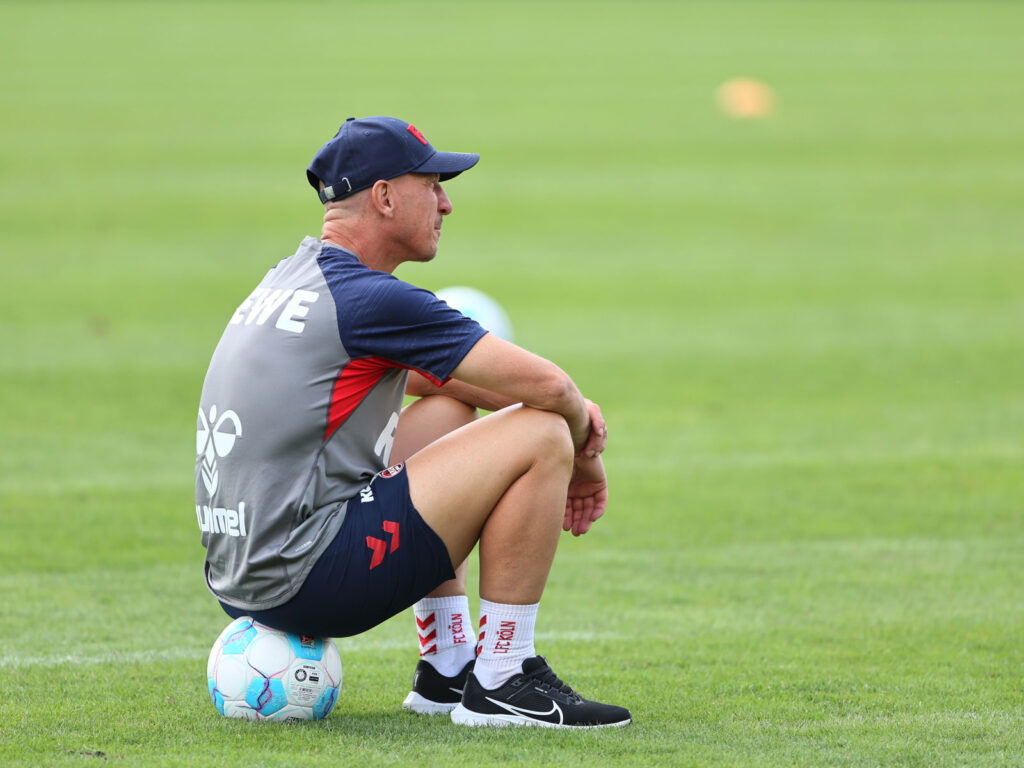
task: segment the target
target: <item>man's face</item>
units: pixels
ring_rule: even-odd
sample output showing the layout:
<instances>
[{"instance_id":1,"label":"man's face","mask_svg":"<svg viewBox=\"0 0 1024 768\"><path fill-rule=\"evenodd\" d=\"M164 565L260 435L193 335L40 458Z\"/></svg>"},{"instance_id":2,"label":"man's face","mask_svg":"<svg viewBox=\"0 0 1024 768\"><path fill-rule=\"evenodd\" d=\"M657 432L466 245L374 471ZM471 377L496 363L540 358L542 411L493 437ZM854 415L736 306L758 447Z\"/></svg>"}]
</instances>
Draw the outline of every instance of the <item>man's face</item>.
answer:
<instances>
[{"instance_id":1,"label":"man's face","mask_svg":"<svg viewBox=\"0 0 1024 768\"><path fill-rule=\"evenodd\" d=\"M406 251L404 260L417 261L429 261L435 257L440 236L443 217L452 212L452 204L442 187L437 174L425 174L410 173L390 180L395 192L395 242Z\"/></svg>"}]
</instances>

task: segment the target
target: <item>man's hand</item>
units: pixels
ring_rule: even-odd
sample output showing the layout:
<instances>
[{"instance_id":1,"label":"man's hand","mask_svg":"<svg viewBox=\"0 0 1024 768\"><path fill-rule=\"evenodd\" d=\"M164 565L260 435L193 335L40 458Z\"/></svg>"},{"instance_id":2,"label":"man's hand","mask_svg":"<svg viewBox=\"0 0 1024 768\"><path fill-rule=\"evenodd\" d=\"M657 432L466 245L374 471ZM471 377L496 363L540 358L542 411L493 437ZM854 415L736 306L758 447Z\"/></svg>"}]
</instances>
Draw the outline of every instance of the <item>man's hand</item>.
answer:
<instances>
[{"instance_id":1,"label":"man's hand","mask_svg":"<svg viewBox=\"0 0 1024 768\"><path fill-rule=\"evenodd\" d=\"M579 457L575 460L574 471L568 489L563 530L572 532L574 536L579 536L589 531L592 524L604 514L608 499L607 480L602 460L599 455L592 458L585 456Z\"/></svg>"},{"instance_id":2,"label":"man's hand","mask_svg":"<svg viewBox=\"0 0 1024 768\"><path fill-rule=\"evenodd\" d=\"M580 457L591 458L598 457L604 451L607 440L607 427L600 408L597 404L585 398L585 401L591 424L591 430L586 443L580 453Z\"/></svg>"}]
</instances>

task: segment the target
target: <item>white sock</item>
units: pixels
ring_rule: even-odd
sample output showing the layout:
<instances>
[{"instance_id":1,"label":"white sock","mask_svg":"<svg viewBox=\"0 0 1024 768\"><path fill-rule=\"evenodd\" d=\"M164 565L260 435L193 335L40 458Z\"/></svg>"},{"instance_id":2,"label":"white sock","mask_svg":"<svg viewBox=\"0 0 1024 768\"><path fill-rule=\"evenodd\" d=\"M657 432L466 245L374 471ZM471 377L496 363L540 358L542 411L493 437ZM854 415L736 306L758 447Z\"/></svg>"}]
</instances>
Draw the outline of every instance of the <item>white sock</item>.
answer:
<instances>
[{"instance_id":1,"label":"white sock","mask_svg":"<svg viewBox=\"0 0 1024 768\"><path fill-rule=\"evenodd\" d=\"M536 655L534 647L534 628L539 604L523 605L500 604L481 599L480 630L478 641L477 658L474 673L483 688L492 690L502 685L514 675L521 672L523 660Z\"/></svg>"},{"instance_id":2,"label":"white sock","mask_svg":"<svg viewBox=\"0 0 1024 768\"><path fill-rule=\"evenodd\" d=\"M442 675L450 677L458 673L474 656L473 630L470 619L468 598L464 595L438 598L424 598L413 605L417 626L420 656L427 661Z\"/></svg>"}]
</instances>

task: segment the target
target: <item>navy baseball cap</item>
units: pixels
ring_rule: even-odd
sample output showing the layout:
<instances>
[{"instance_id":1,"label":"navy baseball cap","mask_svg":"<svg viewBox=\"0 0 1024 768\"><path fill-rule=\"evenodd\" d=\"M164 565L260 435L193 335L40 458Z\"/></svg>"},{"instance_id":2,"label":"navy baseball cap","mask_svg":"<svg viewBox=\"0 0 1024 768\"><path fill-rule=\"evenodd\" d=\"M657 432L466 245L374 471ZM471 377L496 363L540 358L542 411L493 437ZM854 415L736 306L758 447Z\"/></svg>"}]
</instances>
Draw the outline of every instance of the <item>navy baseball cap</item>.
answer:
<instances>
[{"instance_id":1,"label":"navy baseball cap","mask_svg":"<svg viewBox=\"0 0 1024 768\"><path fill-rule=\"evenodd\" d=\"M474 166L479 160L479 154L442 152L435 150L420 131L412 125L393 117L379 116L356 119L352 117L342 124L336 135L318 151L307 170L307 178L323 203L341 199L372 186L377 181L390 179L412 172L428 174L437 173L443 182ZM326 186L323 190L318 189L321 182Z\"/></svg>"}]
</instances>

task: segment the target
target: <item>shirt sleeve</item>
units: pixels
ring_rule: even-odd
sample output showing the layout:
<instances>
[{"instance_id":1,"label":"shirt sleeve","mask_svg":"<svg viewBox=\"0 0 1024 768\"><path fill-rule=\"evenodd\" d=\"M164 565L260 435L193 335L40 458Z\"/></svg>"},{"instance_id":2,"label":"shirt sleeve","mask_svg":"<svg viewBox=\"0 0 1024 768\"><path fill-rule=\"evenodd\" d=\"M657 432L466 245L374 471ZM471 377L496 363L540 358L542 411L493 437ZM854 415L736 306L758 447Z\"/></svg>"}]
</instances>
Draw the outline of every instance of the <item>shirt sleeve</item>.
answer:
<instances>
[{"instance_id":1,"label":"shirt sleeve","mask_svg":"<svg viewBox=\"0 0 1024 768\"><path fill-rule=\"evenodd\" d=\"M342 343L352 358L375 357L420 372L439 385L444 383L470 350L487 331L476 322L451 307L428 291L411 285L389 275L371 274L358 291L349 294L348 306L338 307L339 323Z\"/></svg>"}]
</instances>

